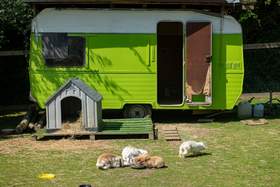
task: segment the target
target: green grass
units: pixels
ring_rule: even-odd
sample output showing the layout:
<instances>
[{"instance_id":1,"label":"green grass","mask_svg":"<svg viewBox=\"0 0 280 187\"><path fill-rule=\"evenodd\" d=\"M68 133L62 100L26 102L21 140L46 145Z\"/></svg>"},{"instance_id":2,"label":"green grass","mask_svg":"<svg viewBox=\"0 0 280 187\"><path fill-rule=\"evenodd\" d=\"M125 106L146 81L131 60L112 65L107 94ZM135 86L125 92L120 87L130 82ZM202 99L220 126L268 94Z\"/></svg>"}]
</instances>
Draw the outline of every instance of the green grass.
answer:
<instances>
[{"instance_id":1,"label":"green grass","mask_svg":"<svg viewBox=\"0 0 280 187\"><path fill-rule=\"evenodd\" d=\"M164 187L173 186L280 186L280 180L279 170L280 166L280 119L270 119L268 125L251 127L243 125L238 122L218 122L203 124L177 124L183 139L191 139L205 141L208 147L207 151L208 155L183 159L178 158L178 144L169 143L161 139L155 141L151 140L107 140L91 142L88 140L71 140L31 141L30 137L12 138L8 139L0 138L0 186L77 186L83 183L88 183L94 186L150 186L154 187L159 186ZM98 155L104 152L111 152L117 154L121 154L122 148L127 145L131 145L147 149L151 154L162 156L165 160L168 168L155 170L143 169L145 170L137 170L129 168L121 168L104 171L96 169L95 165ZM45 172L52 173L56 175L55 179L49 181L38 179L38 175Z\"/></svg>"}]
</instances>

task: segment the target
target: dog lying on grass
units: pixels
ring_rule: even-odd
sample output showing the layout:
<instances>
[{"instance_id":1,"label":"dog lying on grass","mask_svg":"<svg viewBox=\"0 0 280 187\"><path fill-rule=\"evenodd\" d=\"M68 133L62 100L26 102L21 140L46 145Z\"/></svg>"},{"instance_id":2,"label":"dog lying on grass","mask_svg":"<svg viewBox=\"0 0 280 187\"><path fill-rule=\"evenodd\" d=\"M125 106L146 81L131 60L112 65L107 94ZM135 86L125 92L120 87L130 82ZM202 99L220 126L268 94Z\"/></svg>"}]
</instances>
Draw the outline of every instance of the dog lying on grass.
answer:
<instances>
[{"instance_id":1,"label":"dog lying on grass","mask_svg":"<svg viewBox=\"0 0 280 187\"><path fill-rule=\"evenodd\" d=\"M162 157L156 156L151 156L147 154L143 154L134 158L133 162L134 163L130 166L135 169L148 168L156 168L156 169L165 167L165 163Z\"/></svg>"},{"instance_id":2,"label":"dog lying on grass","mask_svg":"<svg viewBox=\"0 0 280 187\"><path fill-rule=\"evenodd\" d=\"M137 148L130 146L126 146L122 151L122 157L124 166L131 166L133 163L134 158L140 155L147 154L148 152L146 150Z\"/></svg>"},{"instance_id":3,"label":"dog lying on grass","mask_svg":"<svg viewBox=\"0 0 280 187\"><path fill-rule=\"evenodd\" d=\"M109 153L104 153L100 155L97 160L96 167L99 169L104 169L115 168L122 167L123 165L123 161L121 157L119 156L114 155Z\"/></svg>"},{"instance_id":4,"label":"dog lying on grass","mask_svg":"<svg viewBox=\"0 0 280 187\"><path fill-rule=\"evenodd\" d=\"M194 155L198 155L202 153L200 152L205 149L206 149L206 147L204 143L202 142L190 141L186 141L184 142L180 145L179 152L179 157L184 158L190 153Z\"/></svg>"}]
</instances>

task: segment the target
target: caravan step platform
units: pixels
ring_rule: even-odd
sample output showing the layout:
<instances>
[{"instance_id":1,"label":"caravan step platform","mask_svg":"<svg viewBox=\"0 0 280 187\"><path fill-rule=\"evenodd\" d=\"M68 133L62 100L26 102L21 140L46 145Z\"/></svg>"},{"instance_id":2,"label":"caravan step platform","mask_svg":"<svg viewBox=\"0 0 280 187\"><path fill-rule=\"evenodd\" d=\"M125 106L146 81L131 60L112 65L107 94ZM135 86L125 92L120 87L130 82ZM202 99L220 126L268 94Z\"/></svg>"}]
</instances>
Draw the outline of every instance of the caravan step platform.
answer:
<instances>
[{"instance_id":1,"label":"caravan step platform","mask_svg":"<svg viewBox=\"0 0 280 187\"><path fill-rule=\"evenodd\" d=\"M164 136L164 139L167 141L181 141L181 139L179 135L178 131L176 127L167 127L163 129L162 132Z\"/></svg>"},{"instance_id":2,"label":"caravan step platform","mask_svg":"<svg viewBox=\"0 0 280 187\"><path fill-rule=\"evenodd\" d=\"M106 135L136 135L146 135L150 139L154 139L154 126L151 119L149 118L128 118L126 119L104 119L101 126L100 125L99 131L95 133L97 136Z\"/></svg>"},{"instance_id":3,"label":"caravan step platform","mask_svg":"<svg viewBox=\"0 0 280 187\"><path fill-rule=\"evenodd\" d=\"M85 130L79 131L72 131L74 132L68 131L64 132L63 130L47 131L43 133L39 133L34 135L34 138L37 140L47 137L51 138L52 137L65 137L78 138L82 136L86 136L93 140L105 137L109 137L113 139L115 137L120 138L124 138L128 136L132 138L136 137L142 137L150 139L154 139L154 126L151 119L149 118L130 118L126 119L103 119L102 123L98 129L98 131L89 131Z\"/></svg>"},{"instance_id":4,"label":"caravan step platform","mask_svg":"<svg viewBox=\"0 0 280 187\"><path fill-rule=\"evenodd\" d=\"M187 104L187 105L192 106L209 106L213 103L201 102L190 102L188 103Z\"/></svg>"}]
</instances>

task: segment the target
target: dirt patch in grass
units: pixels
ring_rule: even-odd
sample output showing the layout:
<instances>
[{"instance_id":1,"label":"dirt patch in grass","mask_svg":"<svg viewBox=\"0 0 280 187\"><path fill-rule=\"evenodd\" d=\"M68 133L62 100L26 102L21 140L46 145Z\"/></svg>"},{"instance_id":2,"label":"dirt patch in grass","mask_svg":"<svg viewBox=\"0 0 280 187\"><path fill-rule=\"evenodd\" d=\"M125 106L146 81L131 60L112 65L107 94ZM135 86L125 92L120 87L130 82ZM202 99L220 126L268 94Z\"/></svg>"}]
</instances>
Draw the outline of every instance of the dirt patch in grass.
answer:
<instances>
[{"instance_id":1,"label":"dirt patch in grass","mask_svg":"<svg viewBox=\"0 0 280 187\"><path fill-rule=\"evenodd\" d=\"M206 137L212 135L212 134L217 132L217 129L213 130L212 129L204 128L199 124L185 123L177 123L179 124L174 124L170 125L166 124L156 124L156 127L161 131L165 129L172 128L176 127L180 135L186 135L191 137L192 138L199 138Z\"/></svg>"},{"instance_id":2,"label":"dirt patch in grass","mask_svg":"<svg viewBox=\"0 0 280 187\"><path fill-rule=\"evenodd\" d=\"M44 151L75 151L79 150L98 149L112 149L112 146L109 141L95 140L97 141L83 140L68 140L64 139L60 140L38 141L33 140L29 137L21 137L19 138L14 138L0 141L0 153L3 154L11 154L19 152L19 151L28 150L37 151L35 150Z\"/></svg>"},{"instance_id":3,"label":"dirt patch in grass","mask_svg":"<svg viewBox=\"0 0 280 187\"><path fill-rule=\"evenodd\" d=\"M203 128L199 127L201 128L190 126L179 126L178 129L180 134L183 135L187 135L187 136L195 139L200 138L207 137L213 134L214 133L216 133L216 130L206 129L208 128Z\"/></svg>"}]
</instances>

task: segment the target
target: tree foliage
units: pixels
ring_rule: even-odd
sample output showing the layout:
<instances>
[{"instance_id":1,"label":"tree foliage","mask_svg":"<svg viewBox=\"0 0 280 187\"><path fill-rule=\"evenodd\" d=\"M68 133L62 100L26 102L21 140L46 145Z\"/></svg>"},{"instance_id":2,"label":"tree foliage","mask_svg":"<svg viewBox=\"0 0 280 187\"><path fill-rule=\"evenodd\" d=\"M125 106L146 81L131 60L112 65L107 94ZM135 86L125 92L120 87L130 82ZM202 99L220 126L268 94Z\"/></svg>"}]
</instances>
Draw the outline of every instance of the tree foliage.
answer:
<instances>
[{"instance_id":1,"label":"tree foliage","mask_svg":"<svg viewBox=\"0 0 280 187\"><path fill-rule=\"evenodd\" d=\"M241 24L242 26L244 43L255 43L276 42L280 42L280 0L257 0L254 9L248 9L236 11L234 15ZM280 51L278 47L274 49L261 49L244 51L245 72L244 83L244 92L262 92L271 90L274 91L280 91L280 78L279 74L280 64Z\"/></svg>"},{"instance_id":2,"label":"tree foliage","mask_svg":"<svg viewBox=\"0 0 280 187\"><path fill-rule=\"evenodd\" d=\"M273 42L280 41L280 0L257 0L256 5L255 3L254 9L249 9L241 10L234 12L235 16L242 25L244 38L244 43L254 43L269 42Z\"/></svg>"},{"instance_id":3,"label":"tree foliage","mask_svg":"<svg viewBox=\"0 0 280 187\"><path fill-rule=\"evenodd\" d=\"M23 3L23 0L1 0L0 3L0 50L17 49L23 49L25 46L26 41L28 41L28 37L29 33L31 20L33 16L33 14L32 10L27 4Z\"/></svg>"},{"instance_id":4,"label":"tree foliage","mask_svg":"<svg viewBox=\"0 0 280 187\"><path fill-rule=\"evenodd\" d=\"M273 42L280 42L280 0L257 0L254 9L237 9L233 12L233 16L242 24L244 43ZM0 50L11 50L28 48L28 43L30 34L31 20L34 15L29 5L23 3L23 0L0 0ZM280 91L280 84L279 86L280 78L279 74L280 64L280 49L268 49L266 50L245 51L244 55L245 59L245 71L244 90L248 92L265 91L269 89Z\"/></svg>"}]
</instances>

